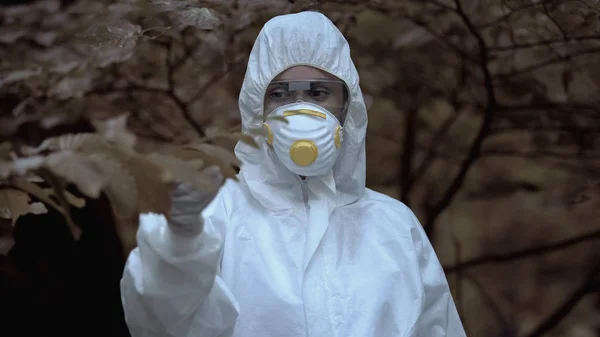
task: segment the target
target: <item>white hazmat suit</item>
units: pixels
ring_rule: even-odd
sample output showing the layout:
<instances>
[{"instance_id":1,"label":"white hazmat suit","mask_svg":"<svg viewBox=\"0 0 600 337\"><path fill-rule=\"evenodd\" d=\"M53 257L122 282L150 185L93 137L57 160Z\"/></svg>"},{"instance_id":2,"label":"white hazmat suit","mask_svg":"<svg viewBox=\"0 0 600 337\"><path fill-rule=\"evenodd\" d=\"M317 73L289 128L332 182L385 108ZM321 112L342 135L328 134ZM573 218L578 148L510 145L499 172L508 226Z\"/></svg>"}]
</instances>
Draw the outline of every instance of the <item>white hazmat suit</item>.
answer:
<instances>
[{"instance_id":1,"label":"white hazmat suit","mask_svg":"<svg viewBox=\"0 0 600 337\"><path fill-rule=\"evenodd\" d=\"M134 337L215 337L220 336L257 337L461 337L465 335L442 268L419 222L410 209L399 201L365 188L365 140L367 114L359 84L359 77L350 55L349 45L335 25L323 15L314 11L274 17L261 30L251 53L239 100L243 129L260 128L263 121L263 102L268 84L281 72L295 65L309 65L333 74L345 82L349 91L349 106L343 129L343 144L334 167L325 175L302 179L285 168L264 139L259 140L259 150L240 142L234 151L243 163L237 183L229 179L199 218L205 225L199 234L179 235L172 230L164 216L155 214L142 214L137 238L138 246L129 256L121 284L123 304L129 329Z\"/></svg>"}]
</instances>

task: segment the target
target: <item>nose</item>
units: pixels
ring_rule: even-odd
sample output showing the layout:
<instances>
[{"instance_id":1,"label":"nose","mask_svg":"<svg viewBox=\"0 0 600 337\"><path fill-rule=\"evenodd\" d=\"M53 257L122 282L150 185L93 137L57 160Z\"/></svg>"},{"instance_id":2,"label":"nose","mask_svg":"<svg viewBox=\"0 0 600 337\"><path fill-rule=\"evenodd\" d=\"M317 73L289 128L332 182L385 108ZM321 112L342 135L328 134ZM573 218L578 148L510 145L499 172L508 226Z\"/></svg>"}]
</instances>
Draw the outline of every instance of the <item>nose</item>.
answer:
<instances>
[{"instance_id":1,"label":"nose","mask_svg":"<svg viewBox=\"0 0 600 337\"><path fill-rule=\"evenodd\" d=\"M294 91L295 98L295 102L304 102L304 91L296 91L295 93Z\"/></svg>"}]
</instances>

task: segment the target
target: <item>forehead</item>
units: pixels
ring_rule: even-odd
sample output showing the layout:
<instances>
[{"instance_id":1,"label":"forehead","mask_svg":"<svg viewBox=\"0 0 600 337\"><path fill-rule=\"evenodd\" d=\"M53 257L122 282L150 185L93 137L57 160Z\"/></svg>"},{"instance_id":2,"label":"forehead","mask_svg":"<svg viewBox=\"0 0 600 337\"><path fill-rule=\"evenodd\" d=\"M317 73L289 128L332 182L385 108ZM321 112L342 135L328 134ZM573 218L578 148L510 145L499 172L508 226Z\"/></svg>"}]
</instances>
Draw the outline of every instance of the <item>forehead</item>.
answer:
<instances>
[{"instance_id":1,"label":"forehead","mask_svg":"<svg viewBox=\"0 0 600 337\"><path fill-rule=\"evenodd\" d=\"M327 79L335 80L339 79L335 76L319 69L309 66L294 66L284 71L274 78L274 81L291 80L314 79Z\"/></svg>"}]
</instances>

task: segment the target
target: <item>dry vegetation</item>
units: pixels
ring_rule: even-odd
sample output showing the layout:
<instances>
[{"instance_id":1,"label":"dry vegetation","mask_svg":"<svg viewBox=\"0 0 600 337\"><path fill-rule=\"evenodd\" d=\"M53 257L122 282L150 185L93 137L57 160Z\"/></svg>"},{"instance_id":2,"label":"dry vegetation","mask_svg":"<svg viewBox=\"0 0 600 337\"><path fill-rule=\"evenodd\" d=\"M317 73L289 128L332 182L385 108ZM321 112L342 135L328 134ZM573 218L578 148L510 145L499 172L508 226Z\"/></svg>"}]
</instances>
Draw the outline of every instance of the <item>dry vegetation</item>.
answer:
<instances>
[{"instance_id":1,"label":"dry vegetation","mask_svg":"<svg viewBox=\"0 0 600 337\"><path fill-rule=\"evenodd\" d=\"M49 324L49 333L69 334L109 321L91 334L126 336L118 301L118 281L125 254L133 248L138 212L167 212L169 184L175 180L187 180L208 189L202 169L218 164L225 176L233 176L239 164L230 150L237 139L252 142L252 137L240 135L237 97L249 51L262 24L275 15L313 8L326 13L348 37L370 107L368 143L368 186L398 198L415 210L435 245L446 270L469 336L559 336L600 337L600 223L600 87L600 6L596 0L513 1L509 0L356 0L286 1L63 0L2 7L0 14L0 238L2 286L0 297L15 317L25 314ZM91 316L79 313L81 307L101 307L113 316ZM29 328L14 323L20 335ZM70 308L49 312L61 305Z\"/></svg>"}]
</instances>

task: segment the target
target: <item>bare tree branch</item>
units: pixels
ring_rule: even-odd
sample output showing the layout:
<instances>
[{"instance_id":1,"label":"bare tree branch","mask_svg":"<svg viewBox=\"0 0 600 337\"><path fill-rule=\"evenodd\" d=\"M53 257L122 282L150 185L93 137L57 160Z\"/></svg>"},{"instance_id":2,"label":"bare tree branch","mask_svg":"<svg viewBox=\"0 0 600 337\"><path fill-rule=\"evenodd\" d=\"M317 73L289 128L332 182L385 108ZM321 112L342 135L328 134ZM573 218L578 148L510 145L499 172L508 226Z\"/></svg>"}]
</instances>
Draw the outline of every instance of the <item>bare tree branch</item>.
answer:
<instances>
[{"instance_id":1,"label":"bare tree branch","mask_svg":"<svg viewBox=\"0 0 600 337\"><path fill-rule=\"evenodd\" d=\"M401 160L399 176L400 176L400 185L401 189L400 194L400 200L407 205L411 205L409 200L410 192L413 182L411 178L412 174L412 166L414 158L416 133L417 129L416 124L418 114L418 110L416 109L409 109L406 114L404 126L404 133L403 150L401 154Z\"/></svg>"},{"instance_id":2,"label":"bare tree branch","mask_svg":"<svg viewBox=\"0 0 600 337\"><path fill-rule=\"evenodd\" d=\"M600 263L598 263L589 274L585 282L573 292L571 294L561 306L560 306L545 319L529 334L525 337L540 337L551 331L553 329L560 324L563 319L568 316L575 307L586 295L591 293L600 292L600 280L596 280L597 276L600 272Z\"/></svg>"},{"instance_id":3,"label":"bare tree branch","mask_svg":"<svg viewBox=\"0 0 600 337\"><path fill-rule=\"evenodd\" d=\"M192 103L201 98L208 90L212 86L219 81L225 77L239 66L245 64L246 59L244 58L228 66L227 70L215 74L212 78L207 81L205 85L200 88L188 102Z\"/></svg>"},{"instance_id":4,"label":"bare tree branch","mask_svg":"<svg viewBox=\"0 0 600 337\"><path fill-rule=\"evenodd\" d=\"M525 125L521 126L508 126L496 127L492 129L491 134L500 134L514 132L550 132L557 133L572 132L569 128L562 125L553 126L535 125ZM587 133L600 134L600 126L596 127L578 127L576 132L583 133Z\"/></svg>"},{"instance_id":5,"label":"bare tree branch","mask_svg":"<svg viewBox=\"0 0 600 337\"><path fill-rule=\"evenodd\" d=\"M553 151L538 150L529 152L508 150L490 149L491 150L486 150L481 153L481 157L517 157L533 159L534 158L558 158L562 159L583 160L596 160L600 159L600 154L582 152L578 153L564 153Z\"/></svg>"},{"instance_id":6,"label":"bare tree branch","mask_svg":"<svg viewBox=\"0 0 600 337\"><path fill-rule=\"evenodd\" d=\"M600 239L600 229L591 232L550 244L529 248L508 253L487 255L475 258L453 266L444 267L444 271L447 273L451 273L487 264L509 262L537 255L555 252L564 249L586 242Z\"/></svg>"},{"instance_id":7,"label":"bare tree branch","mask_svg":"<svg viewBox=\"0 0 600 337\"><path fill-rule=\"evenodd\" d=\"M484 29L492 27L502 22L507 20L514 14L520 11L522 11L530 8L555 2L555 0L547 0L536 3L531 3L523 5L517 8L512 9L509 13L503 15L492 21L478 26L477 29Z\"/></svg>"},{"instance_id":8,"label":"bare tree branch","mask_svg":"<svg viewBox=\"0 0 600 337\"><path fill-rule=\"evenodd\" d=\"M490 47L489 50L493 52L513 52L520 49L525 49L541 47L546 47L550 45L557 44L563 44L572 42L595 41L600 41L600 36L596 35L589 36L568 36L563 39L559 40L552 39L550 40L543 40L534 42L517 44L505 46Z\"/></svg>"},{"instance_id":9,"label":"bare tree branch","mask_svg":"<svg viewBox=\"0 0 600 337\"><path fill-rule=\"evenodd\" d=\"M436 132L427 150L427 154L415 172L411 179L413 185L419 182L420 180L425 174L433 162L436 158L437 154L436 150L444 139L451 127L454 123L458 117L458 114L454 114L445 120L441 127Z\"/></svg>"},{"instance_id":10,"label":"bare tree branch","mask_svg":"<svg viewBox=\"0 0 600 337\"><path fill-rule=\"evenodd\" d=\"M465 13L462 7L460 0L455 0L458 14L473 36L477 41L479 52L480 68L484 78L484 84L486 93L487 103L484 113L484 119L481 125L478 133L472 145L466 158L463 162L459 170L460 171L444 194L441 200L431 210L424 226L425 230L430 237L433 232L436 219L451 202L463 183L471 167L477 159L481 151L482 145L485 139L489 133L496 109L497 103L491 72L488 67L489 57L489 53L485 42L483 38L474 26L469 18Z\"/></svg>"},{"instance_id":11,"label":"bare tree branch","mask_svg":"<svg viewBox=\"0 0 600 337\"><path fill-rule=\"evenodd\" d=\"M189 110L189 107L177 96L175 92L174 79L175 68L171 61L172 42L167 43L167 50L166 65L167 73L168 89L166 93L175 103L179 108L182 112L184 118L197 133L199 137L203 137L205 133L202 126L194 119ZM178 64L184 64L182 62Z\"/></svg>"},{"instance_id":12,"label":"bare tree branch","mask_svg":"<svg viewBox=\"0 0 600 337\"><path fill-rule=\"evenodd\" d=\"M553 65L561 63L566 62L571 59L594 54L600 54L600 47L596 47L594 48L585 49L569 54L548 59L529 66L514 70L506 73L494 75L494 79L507 79L516 76L524 74L543 68Z\"/></svg>"},{"instance_id":13,"label":"bare tree branch","mask_svg":"<svg viewBox=\"0 0 600 337\"><path fill-rule=\"evenodd\" d=\"M502 328L503 332L507 332L509 333L515 330L503 313L500 307L496 302L493 296L489 294L481 282L472 275L465 273L464 278L473 283L478 290L485 304L489 307L493 314L496 320L498 325Z\"/></svg>"}]
</instances>

